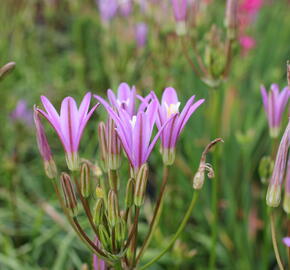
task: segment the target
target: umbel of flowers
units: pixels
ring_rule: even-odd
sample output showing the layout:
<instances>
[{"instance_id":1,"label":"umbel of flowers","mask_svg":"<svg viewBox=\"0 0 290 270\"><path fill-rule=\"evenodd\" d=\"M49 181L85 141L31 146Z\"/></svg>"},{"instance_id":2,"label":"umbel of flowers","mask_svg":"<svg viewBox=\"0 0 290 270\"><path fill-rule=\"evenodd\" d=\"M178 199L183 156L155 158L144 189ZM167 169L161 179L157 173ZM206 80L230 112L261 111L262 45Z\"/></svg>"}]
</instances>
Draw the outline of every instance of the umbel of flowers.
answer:
<instances>
[{"instance_id":1,"label":"umbel of flowers","mask_svg":"<svg viewBox=\"0 0 290 270\"><path fill-rule=\"evenodd\" d=\"M94 269L106 269L107 266L116 269L134 269L139 267L141 258L149 243L157 224L157 217L160 213L163 198L168 176L168 169L174 162L178 139L189 118L205 100L195 101L194 95L189 99L181 112L179 112L180 102L174 89L170 87L165 89L160 103L154 91L150 93L145 97L138 96L135 87L131 87L125 83L121 83L116 95L112 90L108 90L108 100L97 95L93 95L99 102L90 109L91 94L87 92L78 108L76 101L71 97L67 97L61 102L60 114L46 97L41 97L44 110L34 106L34 118L39 149L44 162L45 172L52 181L56 194L65 213L72 227L94 255ZM161 153L164 161L165 177L155 204L153 217L149 225L148 233L141 247L137 253L137 244L139 215L145 199L149 173L148 160L159 138L161 142ZM92 142L92 146L99 149L99 158L97 162L80 158L79 148L83 132L89 120L100 103L107 113L107 121L98 123L98 146ZM58 172L40 117L47 119L59 138L64 148L67 165L69 172ZM200 167L194 178L194 189L200 189L204 180L204 170L210 170L209 177L213 177L213 170L206 161L206 153L220 138L208 145L202 156ZM127 161L131 170L126 177L120 177L119 168ZM182 231L190 215L186 213L173 239L173 243ZM91 232L85 231L78 220L83 219L82 210L90 225ZM196 200L197 192L193 192L193 197L187 212L191 213ZM144 269L159 259L164 252L145 265L139 268ZM154 131L155 124L158 128ZM120 192L123 187L125 192ZM170 249L171 243L166 250Z\"/></svg>"}]
</instances>

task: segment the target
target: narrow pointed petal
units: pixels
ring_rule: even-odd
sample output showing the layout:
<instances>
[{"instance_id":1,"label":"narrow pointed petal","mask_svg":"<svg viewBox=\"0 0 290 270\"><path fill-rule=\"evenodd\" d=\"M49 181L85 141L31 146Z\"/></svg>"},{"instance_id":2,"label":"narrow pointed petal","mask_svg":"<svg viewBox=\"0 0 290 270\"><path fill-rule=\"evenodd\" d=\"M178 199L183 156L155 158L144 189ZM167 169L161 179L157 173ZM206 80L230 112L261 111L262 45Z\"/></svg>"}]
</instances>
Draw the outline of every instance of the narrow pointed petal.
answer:
<instances>
[{"instance_id":1,"label":"narrow pointed petal","mask_svg":"<svg viewBox=\"0 0 290 270\"><path fill-rule=\"evenodd\" d=\"M175 89L171 87L169 87L165 89L163 93L162 98L161 104L166 103L167 105L171 104L175 104L178 103L178 99Z\"/></svg>"},{"instance_id":2,"label":"narrow pointed petal","mask_svg":"<svg viewBox=\"0 0 290 270\"><path fill-rule=\"evenodd\" d=\"M60 119L59 115L52 104L51 103L45 96L41 96L41 100L44 107L51 121L51 123L55 128L60 130L61 129L59 123L59 119Z\"/></svg>"}]
</instances>

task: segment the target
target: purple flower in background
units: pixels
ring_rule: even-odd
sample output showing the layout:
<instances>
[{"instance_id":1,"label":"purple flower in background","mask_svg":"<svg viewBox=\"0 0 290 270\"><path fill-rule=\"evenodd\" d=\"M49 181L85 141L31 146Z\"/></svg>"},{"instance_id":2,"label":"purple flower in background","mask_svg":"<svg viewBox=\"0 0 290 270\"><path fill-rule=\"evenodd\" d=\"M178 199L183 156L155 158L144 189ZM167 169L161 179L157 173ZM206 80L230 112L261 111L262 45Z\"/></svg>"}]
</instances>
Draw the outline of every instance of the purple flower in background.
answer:
<instances>
[{"instance_id":1,"label":"purple flower in background","mask_svg":"<svg viewBox=\"0 0 290 270\"><path fill-rule=\"evenodd\" d=\"M108 103L99 96L95 96L104 106L112 118L115 122L117 132L122 144L124 150L136 175L142 165L147 162L147 160L162 131L162 129L155 135L154 139L150 142L154 125L155 124L158 107L158 102L155 100L151 100L146 109L142 110L139 109L136 115L131 116L125 109L119 108L118 112L115 112L112 107L110 107Z\"/></svg>"},{"instance_id":2,"label":"purple flower in background","mask_svg":"<svg viewBox=\"0 0 290 270\"><path fill-rule=\"evenodd\" d=\"M281 187L283 182L286 169L287 159L288 152L290 144L290 118L288 124L280 143L277 154L273 171L272 177L271 177L267 193L266 201L269 206L274 207L279 206L281 198ZM285 198L287 206L285 208L285 200L284 203L284 209L289 209L290 197L290 192L289 187L290 185L288 181L290 179L286 179L286 183ZM289 173L287 173L287 177L289 178Z\"/></svg>"},{"instance_id":3,"label":"purple flower in background","mask_svg":"<svg viewBox=\"0 0 290 270\"><path fill-rule=\"evenodd\" d=\"M188 120L193 113L204 101L204 99L199 100L194 103L195 96L192 96L187 102L181 113L179 113L179 109L180 103L177 96L175 89L171 87L167 87L163 93L162 97L161 104L159 104L157 121L156 122L159 131L166 121L172 117L172 115L177 114L177 117L166 126L163 130L160 137L161 141L161 151L163 158L164 163L168 165L172 165L174 161L175 157L175 149L178 138ZM153 95L157 101L159 103L156 95L152 92Z\"/></svg>"},{"instance_id":4,"label":"purple flower in background","mask_svg":"<svg viewBox=\"0 0 290 270\"><path fill-rule=\"evenodd\" d=\"M81 137L84 129L88 121L92 114L99 104L96 105L88 112L91 98L91 93L87 93L84 97L78 110L75 100L71 97L66 97L62 102L61 106L60 115L58 113L55 109L51 103L45 96L41 96L41 100L46 112L40 109L37 109L50 123L57 133L62 143L66 153L66 158L67 164L70 170L76 170L78 167L78 149Z\"/></svg>"},{"instance_id":5,"label":"purple flower in background","mask_svg":"<svg viewBox=\"0 0 290 270\"><path fill-rule=\"evenodd\" d=\"M184 21L182 22L186 21L187 11L187 0L172 0L172 5L175 19L177 22Z\"/></svg>"},{"instance_id":6,"label":"purple flower in background","mask_svg":"<svg viewBox=\"0 0 290 270\"><path fill-rule=\"evenodd\" d=\"M32 126L33 121L33 117L32 110L28 109L27 107L27 103L26 101L21 99L18 102L15 109L14 109L10 115L11 119L16 122L20 122L26 125L31 126Z\"/></svg>"},{"instance_id":7,"label":"purple flower in background","mask_svg":"<svg viewBox=\"0 0 290 270\"><path fill-rule=\"evenodd\" d=\"M103 260L99 258L98 257L97 255L93 254L93 266L94 270L105 270L107 269L106 262ZM100 241L97 239L96 238L95 243L99 249L101 246Z\"/></svg>"},{"instance_id":8,"label":"purple flower in background","mask_svg":"<svg viewBox=\"0 0 290 270\"><path fill-rule=\"evenodd\" d=\"M117 98L116 96L112 90L110 88L107 92L108 98L112 106L118 109L122 108L123 109L132 117L135 113L136 94L136 90L134 86L131 89L130 86L126 83L121 83L118 88Z\"/></svg>"},{"instance_id":9,"label":"purple flower in background","mask_svg":"<svg viewBox=\"0 0 290 270\"><path fill-rule=\"evenodd\" d=\"M126 17L130 15L132 11L132 0L119 0L119 8L121 15Z\"/></svg>"},{"instance_id":10,"label":"purple flower in background","mask_svg":"<svg viewBox=\"0 0 290 270\"><path fill-rule=\"evenodd\" d=\"M34 119L36 130L36 134L38 147L43 160L44 164L45 171L48 177L52 179L52 178L56 177L57 173L57 171L55 163L53 159L50 147L48 143L46 135L42 124L40 118L40 114L37 110L36 106L34 106Z\"/></svg>"},{"instance_id":11,"label":"purple flower in background","mask_svg":"<svg viewBox=\"0 0 290 270\"><path fill-rule=\"evenodd\" d=\"M147 24L143 23L139 23L136 25L135 32L135 36L136 42L138 47L144 47L146 43L147 39L148 29Z\"/></svg>"},{"instance_id":12,"label":"purple flower in background","mask_svg":"<svg viewBox=\"0 0 290 270\"><path fill-rule=\"evenodd\" d=\"M290 237L284 237L283 239L283 243L288 247L290 247Z\"/></svg>"},{"instance_id":13,"label":"purple flower in background","mask_svg":"<svg viewBox=\"0 0 290 270\"><path fill-rule=\"evenodd\" d=\"M274 138L278 136L279 134L280 128L283 112L284 111L288 101L290 95L290 91L289 87L285 87L279 94L279 86L276 84L272 84L269 92L268 94L264 86L261 86L261 91L264 107L265 110L267 115L269 126L270 132L270 136Z\"/></svg>"},{"instance_id":14,"label":"purple flower in background","mask_svg":"<svg viewBox=\"0 0 290 270\"><path fill-rule=\"evenodd\" d=\"M118 7L118 1L116 0L97 0L98 5L100 13L100 15L103 21L109 21L116 15Z\"/></svg>"}]
</instances>

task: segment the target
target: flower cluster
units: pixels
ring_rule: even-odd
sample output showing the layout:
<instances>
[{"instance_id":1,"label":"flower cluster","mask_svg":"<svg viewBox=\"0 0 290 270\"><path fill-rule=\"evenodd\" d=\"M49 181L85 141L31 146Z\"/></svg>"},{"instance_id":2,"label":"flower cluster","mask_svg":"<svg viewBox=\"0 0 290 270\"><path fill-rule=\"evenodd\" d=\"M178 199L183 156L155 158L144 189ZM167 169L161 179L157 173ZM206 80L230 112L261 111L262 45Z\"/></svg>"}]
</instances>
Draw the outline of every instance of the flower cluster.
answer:
<instances>
[{"instance_id":1,"label":"flower cluster","mask_svg":"<svg viewBox=\"0 0 290 270\"><path fill-rule=\"evenodd\" d=\"M181 112L179 112L180 102L174 89L170 87L165 89L160 103L154 91L150 93L145 97L139 96L134 88L125 83L121 83L116 94L111 90L107 91L108 101L97 95L93 97L99 102L90 109L91 93L85 95L79 107L72 97L67 97L61 102L60 114L45 96L40 97L45 110L34 107L34 116L38 145L44 163L46 175L53 180L55 189L64 211L73 227L81 238L95 255L93 260L95 269L104 269L117 264L122 265L123 269L133 269L141 255L136 257L136 241L132 240L137 237L138 219L140 208L144 203L149 172L148 160L159 138L161 142L161 151L165 167L166 168L174 163L176 146L179 136L193 112L205 101L203 99L196 101L194 95L189 99ZM107 122L100 122L98 126L99 144L99 151L102 170L93 162L79 158L79 147L84 129L89 119L101 103L107 113ZM71 173L62 172L59 174L41 121L41 116L46 118L57 134L64 148L67 166ZM78 221L80 203L94 233L95 240L91 240ZM126 182L121 185L118 172L121 165L122 153L122 148L130 166L130 172ZM124 199L124 203L120 204L120 187L126 187ZM90 199L96 199L94 211L90 209ZM92 190L96 190L96 198L91 196ZM107 174L108 182L101 176ZM94 176L98 178L96 182L92 181ZM125 209L121 210L121 205L125 205ZM59 190L62 189L63 197ZM160 196L162 201L163 191ZM157 129L155 133L154 129L155 125ZM158 203L156 207L160 207L160 203ZM92 188L94 182L96 187ZM144 246L148 245L144 241ZM59 177L60 182L56 181Z\"/></svg>"}]
</instances>

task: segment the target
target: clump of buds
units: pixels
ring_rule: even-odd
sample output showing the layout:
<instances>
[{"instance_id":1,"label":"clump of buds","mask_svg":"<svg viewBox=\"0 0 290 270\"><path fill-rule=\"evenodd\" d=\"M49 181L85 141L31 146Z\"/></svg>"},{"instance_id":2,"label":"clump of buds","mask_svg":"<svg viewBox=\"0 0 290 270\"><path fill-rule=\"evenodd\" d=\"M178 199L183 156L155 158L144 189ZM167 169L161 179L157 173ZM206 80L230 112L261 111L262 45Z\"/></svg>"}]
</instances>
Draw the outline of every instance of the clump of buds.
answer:
<instances>
[{"instance_id":1,"label":"clump of buds","mask_svg":"<svg viewBox=\"0 0 290 270\"><path fill-rule=\"evenodd\" d=\"M214 140L207 145L202 154L198 170L197 171L193 178L193 188L197 190L201 189L203 186L205 178L205 171L209 171L208 172L207 176L210 178L214 178L214 171L212 167L209 163L206 163L206 156L210 150L215 144L219 142L223 142L224 141L220 138L218 138Z\"/></svg>"}]
</instances>

